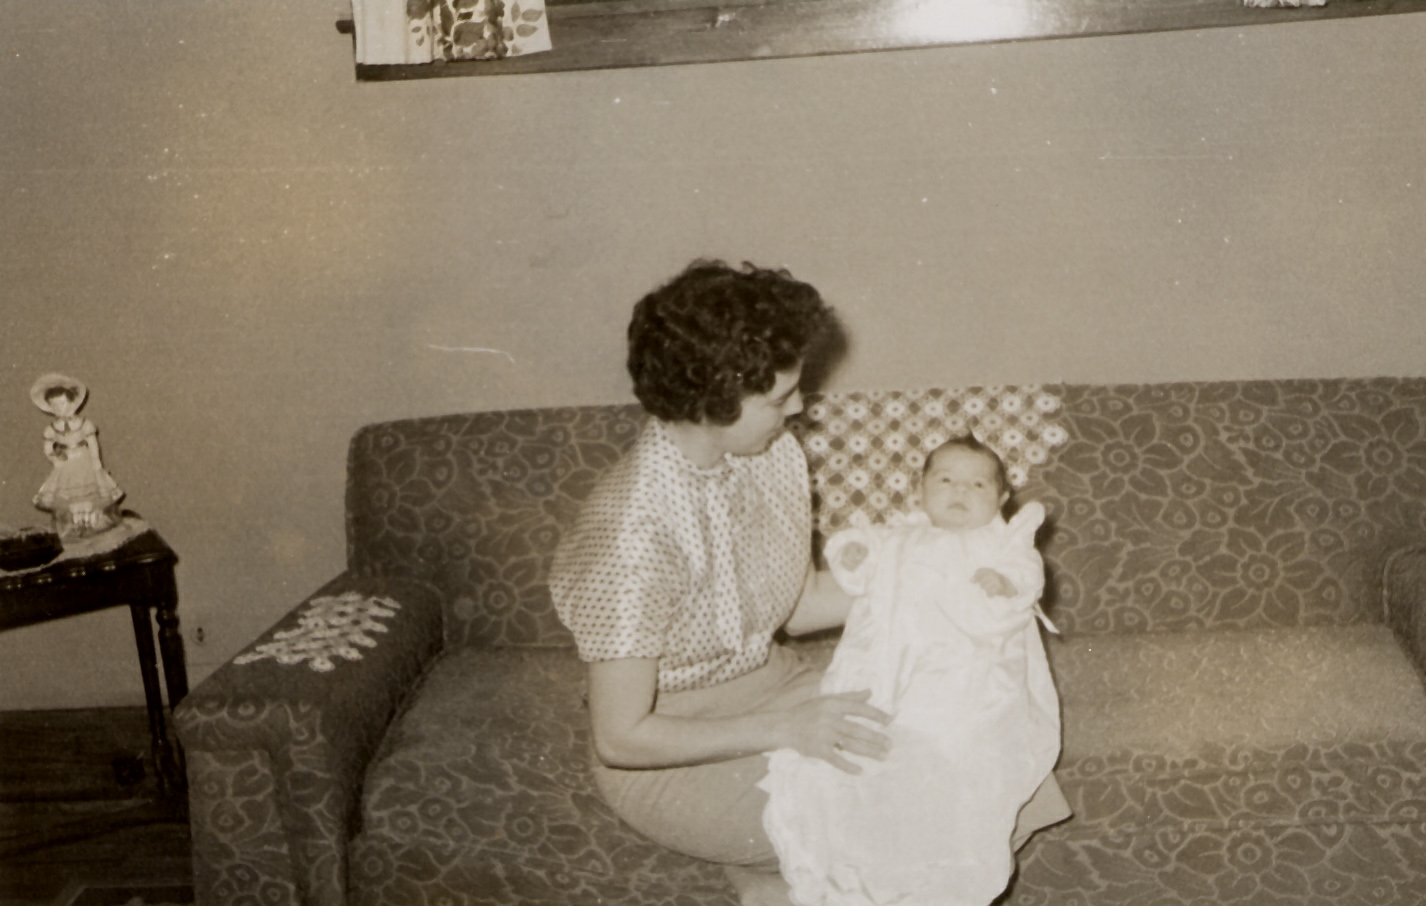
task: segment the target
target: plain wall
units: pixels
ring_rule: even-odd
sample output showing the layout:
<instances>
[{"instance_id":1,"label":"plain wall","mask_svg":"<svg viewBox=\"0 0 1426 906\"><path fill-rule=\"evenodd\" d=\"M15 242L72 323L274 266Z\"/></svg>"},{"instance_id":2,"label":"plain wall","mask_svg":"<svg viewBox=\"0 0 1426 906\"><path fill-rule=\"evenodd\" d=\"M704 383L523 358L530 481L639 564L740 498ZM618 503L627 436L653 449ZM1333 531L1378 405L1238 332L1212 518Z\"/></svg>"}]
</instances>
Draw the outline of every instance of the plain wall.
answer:
<instances>
[{"instance_id":1,"label":"plain wall","mask_svg":"<svg viewBox=\"0 0 1426 906\"><path fill-rule=\"evenodd\" d=\"M58 370L86 380L107 463L135 508L178 550L182 619L192 680L200 679L343 566L342 503L346 442L369 421L485 408L628 401L621 337L631 302L700 254L784 266L820 287L845 321L853 345L831 389L1067 381L1098 382L1421 374L1426 325L1426 62L1426 15L742 63L379 84L354 82L350 40L334 31L335 6L267 0L8 0L0 55L0 523L42 524L29 501L49 470L40 450L45 418L26 396L39 374ZM134 704L142 700L127 613L118 609L0 635L0 709Z\"/></svg>"}]
</instances>

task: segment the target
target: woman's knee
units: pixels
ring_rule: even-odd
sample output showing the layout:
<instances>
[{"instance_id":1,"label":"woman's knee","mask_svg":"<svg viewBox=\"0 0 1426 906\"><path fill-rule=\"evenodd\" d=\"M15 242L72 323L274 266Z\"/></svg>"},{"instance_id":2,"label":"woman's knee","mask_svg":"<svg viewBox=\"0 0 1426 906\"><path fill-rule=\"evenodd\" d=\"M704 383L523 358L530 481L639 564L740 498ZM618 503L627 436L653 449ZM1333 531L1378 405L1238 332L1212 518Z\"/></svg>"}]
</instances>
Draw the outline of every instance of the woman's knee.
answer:
<instances>
[{"instance_id":1,"label":"woman's knee","mask_svg":"<svg viewBox=\"0 0 1426 906\"><path fill-rule=\"evenodd\" d=\"M661 846L704 860L723 864L776 869L777 857L761 821L768 796L756 786L766 773L766 757L759 755L706 765L653 771L618 771L606 768L595 768L600 790L613 810L634 829Z\"/></svg>"}]
</instances>

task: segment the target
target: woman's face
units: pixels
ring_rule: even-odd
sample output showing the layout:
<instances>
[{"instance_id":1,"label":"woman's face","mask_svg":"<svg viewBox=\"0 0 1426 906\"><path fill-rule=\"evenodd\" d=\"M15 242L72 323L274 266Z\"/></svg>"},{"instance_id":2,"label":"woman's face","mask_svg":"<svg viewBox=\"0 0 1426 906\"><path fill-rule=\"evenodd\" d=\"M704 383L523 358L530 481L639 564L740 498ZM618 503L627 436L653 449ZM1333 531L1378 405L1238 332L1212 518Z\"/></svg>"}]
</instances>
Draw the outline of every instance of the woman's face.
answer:
<instances>
[{"instance_id":1,"label":"woman's face","mask_svg":"<svg viewBox=\"0 0 1426 906\"><path fill-rule=\"evenodd\" d=\"M743 398L740 417L730 425L717 427L718 441L724 452L742 456L756 455L766 451L784 430L786 420L802 411L803 405L800 391L801 363L791 369L777 374L774 384L767 392L751 394Z\"/></svg>"}]
</instances>

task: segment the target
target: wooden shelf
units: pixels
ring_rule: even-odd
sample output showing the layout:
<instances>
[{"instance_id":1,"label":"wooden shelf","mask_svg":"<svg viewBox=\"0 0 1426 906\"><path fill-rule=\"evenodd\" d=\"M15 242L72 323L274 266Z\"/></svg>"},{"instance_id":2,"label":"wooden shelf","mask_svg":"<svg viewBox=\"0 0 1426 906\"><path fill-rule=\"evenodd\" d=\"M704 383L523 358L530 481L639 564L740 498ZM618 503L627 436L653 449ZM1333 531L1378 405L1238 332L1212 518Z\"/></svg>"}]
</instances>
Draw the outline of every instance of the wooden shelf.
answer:
<instances>
[{"instance_id":1,"label":"wooden shelf","mask_svg":"<svg viewBox=\"0 0 1426 906\"><path fill-rule=\"evenodd\" d=\"M610 0L587 2L551 0L547 7L554 50L496 61L468 61L410 65L356 65L358 81L383 81L462 76L478 76L735 61L905 49L964 44L1243 26L1426 11L1426 0L1333 0L1321 7L1250 9L1237 0L731 0L715 4L704 0ZM351 32L351 22L338 22L339 31Z\"/></svg>"}]
</instances>

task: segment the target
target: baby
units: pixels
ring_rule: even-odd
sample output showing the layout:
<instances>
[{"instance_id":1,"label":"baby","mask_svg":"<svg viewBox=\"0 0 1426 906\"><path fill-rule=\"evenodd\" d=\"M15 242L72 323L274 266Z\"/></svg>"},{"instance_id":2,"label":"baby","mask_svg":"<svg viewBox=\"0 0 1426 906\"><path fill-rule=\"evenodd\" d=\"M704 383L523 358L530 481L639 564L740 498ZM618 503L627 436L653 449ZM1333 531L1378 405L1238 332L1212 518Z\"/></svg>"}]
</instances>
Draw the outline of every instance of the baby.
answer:
<instances>
[{"instance_id":1,"label":"baby","mask_svg":"<svg viewBox=\"0 0 1426 906\"><path fill-rule=\"evenodd\" d=\"M1059 708L1036 619L1049 624L1037 605L1045 575L1033 538L1044 517L1043 506L1031 502L1007 522L1000 516L1011 495L1003 464L994 452L969 435L952 440L932 451L921 479L921 509L897 525L850 529L832 536L824 553L834 577L855 598L843 635L820 687L824 694L871 689L870 704L895 716L886 730L893 743L885 762L848 755L862 770L854 775L786 748L772 753L762 788L770 795L763 819L796 903L802 906L985 906L1003 892L1014 869L1014 850L1031 832L1070 814L1051 774L1060 748Z\"/></svg>"}]
</instances>

